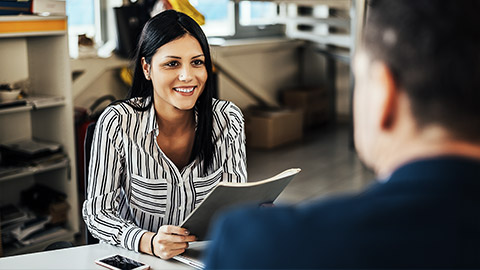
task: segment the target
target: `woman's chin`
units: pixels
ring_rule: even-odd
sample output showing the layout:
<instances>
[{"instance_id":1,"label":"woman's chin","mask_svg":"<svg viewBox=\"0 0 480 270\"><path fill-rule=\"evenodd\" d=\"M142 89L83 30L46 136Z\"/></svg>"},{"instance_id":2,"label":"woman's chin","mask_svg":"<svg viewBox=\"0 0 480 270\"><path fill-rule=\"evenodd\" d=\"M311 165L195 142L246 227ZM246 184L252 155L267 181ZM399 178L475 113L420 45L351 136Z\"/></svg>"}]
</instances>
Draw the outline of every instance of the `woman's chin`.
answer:
<instances>
[{"instance_id":1,"label":"woman's chin","mask_svg":"<svg viewBox=\"0 0 480 270\"><path fill-rule=\"evenodd\" d=\"M194 108L195 104L196 103L177 103L175 106L176 109L184 111L192 110Z\"/></svg>"}]
</instances>

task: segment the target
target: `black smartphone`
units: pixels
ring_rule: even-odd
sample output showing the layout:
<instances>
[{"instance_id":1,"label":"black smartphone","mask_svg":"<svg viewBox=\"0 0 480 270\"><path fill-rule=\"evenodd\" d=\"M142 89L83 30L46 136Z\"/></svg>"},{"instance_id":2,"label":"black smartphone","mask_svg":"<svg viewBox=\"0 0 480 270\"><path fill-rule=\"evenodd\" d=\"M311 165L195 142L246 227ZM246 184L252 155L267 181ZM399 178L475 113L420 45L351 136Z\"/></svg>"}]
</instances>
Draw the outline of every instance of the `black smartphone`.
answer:
<instances>
[{"instance_id":1,"label":"black smartphone","mask_svg":"<svg viewBox=\"0 0 480 270\"><path fill-rule=\"evenodd\" d=\"M113 270L146 270L150 269L150 266L145 264L126 257L116 254L118 255L114 255L106 257L96 260L95 261L97 264Z\"/></svg>"}]
</instances>

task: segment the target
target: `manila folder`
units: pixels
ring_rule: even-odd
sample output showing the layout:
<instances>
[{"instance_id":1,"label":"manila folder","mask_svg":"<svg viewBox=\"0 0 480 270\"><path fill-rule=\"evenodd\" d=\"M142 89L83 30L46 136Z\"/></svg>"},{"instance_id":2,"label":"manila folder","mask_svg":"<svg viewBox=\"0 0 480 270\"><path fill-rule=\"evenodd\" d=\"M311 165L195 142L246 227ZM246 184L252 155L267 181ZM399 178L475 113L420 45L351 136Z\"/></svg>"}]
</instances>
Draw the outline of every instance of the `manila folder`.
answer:
<instances>
[{"instance_id":1,"label":"manila folder","mask_svg":"<svg viewBox=\"0 0 480 270\"><path fill-rule=\"evenodd\" d=\"M289 169L268 179L256 182L242 183L231 183L221 182L208 194L200 205L190 213L180 226L189 230L191 234L197 236L197 241L206 240L208 229L215 216L221 211L234 206L245 204L251 204L272 203L284 189L297 173L302 170L298 169Z\"/></svg>"}]
</instances>

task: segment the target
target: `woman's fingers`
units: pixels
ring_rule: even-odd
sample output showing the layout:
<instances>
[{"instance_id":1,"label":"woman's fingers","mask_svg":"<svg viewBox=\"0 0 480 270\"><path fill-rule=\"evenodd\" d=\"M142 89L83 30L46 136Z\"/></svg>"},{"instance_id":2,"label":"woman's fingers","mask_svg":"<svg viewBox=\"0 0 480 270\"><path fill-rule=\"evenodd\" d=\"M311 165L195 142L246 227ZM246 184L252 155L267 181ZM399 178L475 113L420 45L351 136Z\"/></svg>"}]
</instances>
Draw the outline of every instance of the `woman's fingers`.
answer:
<instances>
[{"instance_id":1,"label":"woman's fingers","mask_svg":"<svg viewBox=\"0 0 480 270\"><path fill-rule=\"evenodd\" d=\"M165 249L167 250L160 251L158 255L161 259L165 259L166 260L183 253L186 250L184 249Z\"/></svg>"},{"instance_id":2,"label":"woman's fingers","mask_svg":"<svg viewBox=\"0 0 480 270\"><path fill-rule=\"evenodd\" d=\"M164 225L159 228L156 238L154 239L155 253L158 256L163 259L168 259L180 254L184 252L187 247L188 249L188 242L192 242L196 240L196 237L193 235L189 235L189 232L185 229L177 226L169 225Z\"/></svg>"},{"instance_id":3,"label":"woman's fingers","mask_svg":"<svg viewBox=\"0 0 480 270\"><path fill-rule=\"evenodd\" d=\"M159 233L158 236L158 242L175 242L179 243L186 242L192 242L196 240L196 237L192 235L191 236L187 236L181 235L171 234Z\"/></svg>"},{"instance_id":4,"label":"woman's fingers","mask_svg":"<svg viewBox=\"0 0 480 270\"><path fill-rule=\"evenodd\" d=\"M177 226L167 225L163 225L165 226L161 226L158 232L158 239L161 240L173 242L192 242L196 240L196 237L193 235L187 235L190 233L185 229Z\"/></svg>"},{"instance_id":5,"label":"woman's fingers","mask_svg":"<svg viewBox=\"0 0 480 270\"><path fill-rule=\"evenodd\" d=\"M158 248L156 249L156 253L160 258L165 259L169 259L184 252L187 247L188 249L188 243L182 242L184 243L179 243L164 241L163 241L158 244Z\"/></svg>"},{"instance_id":6,"label":"woman's fingers","mask_svg":"<svg viewBox=\"0 0 480 270\"><path fill-rule=\"evenodd\" d=\"M176 243L169 242L165 243L160 243L160 252L164 252L170 250L177 250L184 249L188 248L188 243Z\"/></svg>"},{"instance_id":7,"label":"woman's fingers","mask_svg":"<svg viewBox=\"0 0 480 270\"><path fill-rule=\"evenodd\" d=\"M168 225L164 225L159 228L159 232L161 232L167 234L172 234L185 235L189 235L189 231L185 229L178 226Z\"/></svg>"},{"instance_id":8,"label":"woman's fingers","mask_svg":"<svg viewBox=\"0 0 480 270\"><path fill-rule=\"evenodd\" d=\"M264 203L260 204L260 207L275 207L275 204L273 203Z\"/></svg>"},{"instance_id":9,"label":"woman's fingers","mask_svg":"<svg viewBox=\"0 0 480 270\"><path fill-rule=\"evenodd\" d=\"M196 240L196 237L192 235L193 236L184 236L172 234L164 234L160 233L162 234L158 234L158 238L157 238L159 243L164 242L181 243L188 242L192 242Z\"/></svg>"}]
</instances>

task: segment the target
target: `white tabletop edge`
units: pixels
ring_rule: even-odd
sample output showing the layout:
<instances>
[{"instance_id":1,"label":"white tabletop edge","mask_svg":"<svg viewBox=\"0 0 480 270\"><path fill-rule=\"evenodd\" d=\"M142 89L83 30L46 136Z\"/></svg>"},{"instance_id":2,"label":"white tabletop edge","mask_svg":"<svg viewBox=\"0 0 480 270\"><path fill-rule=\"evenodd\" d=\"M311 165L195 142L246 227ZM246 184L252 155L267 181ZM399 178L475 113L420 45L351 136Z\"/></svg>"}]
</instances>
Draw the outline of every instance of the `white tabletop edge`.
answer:
<instances>
[{"instance_id":1,"label":"white tabletop edge","mask_svg":"<svg viewBox=\"0 0 480 270\"><path fill-rule=\"evenodd\" d=\"M108 269L98 265L93 262L97 259L112 255L118 254L140 262L148 264L152 270L163 269L194 269L187 265L171 259L166 261L146 254L139 253L122 248L113 246L108 244L100 243L101 244L87 245L50 251L47 251L21 255L0 258L0 269L104 269Z\"/></svg>"}]
</instances>

